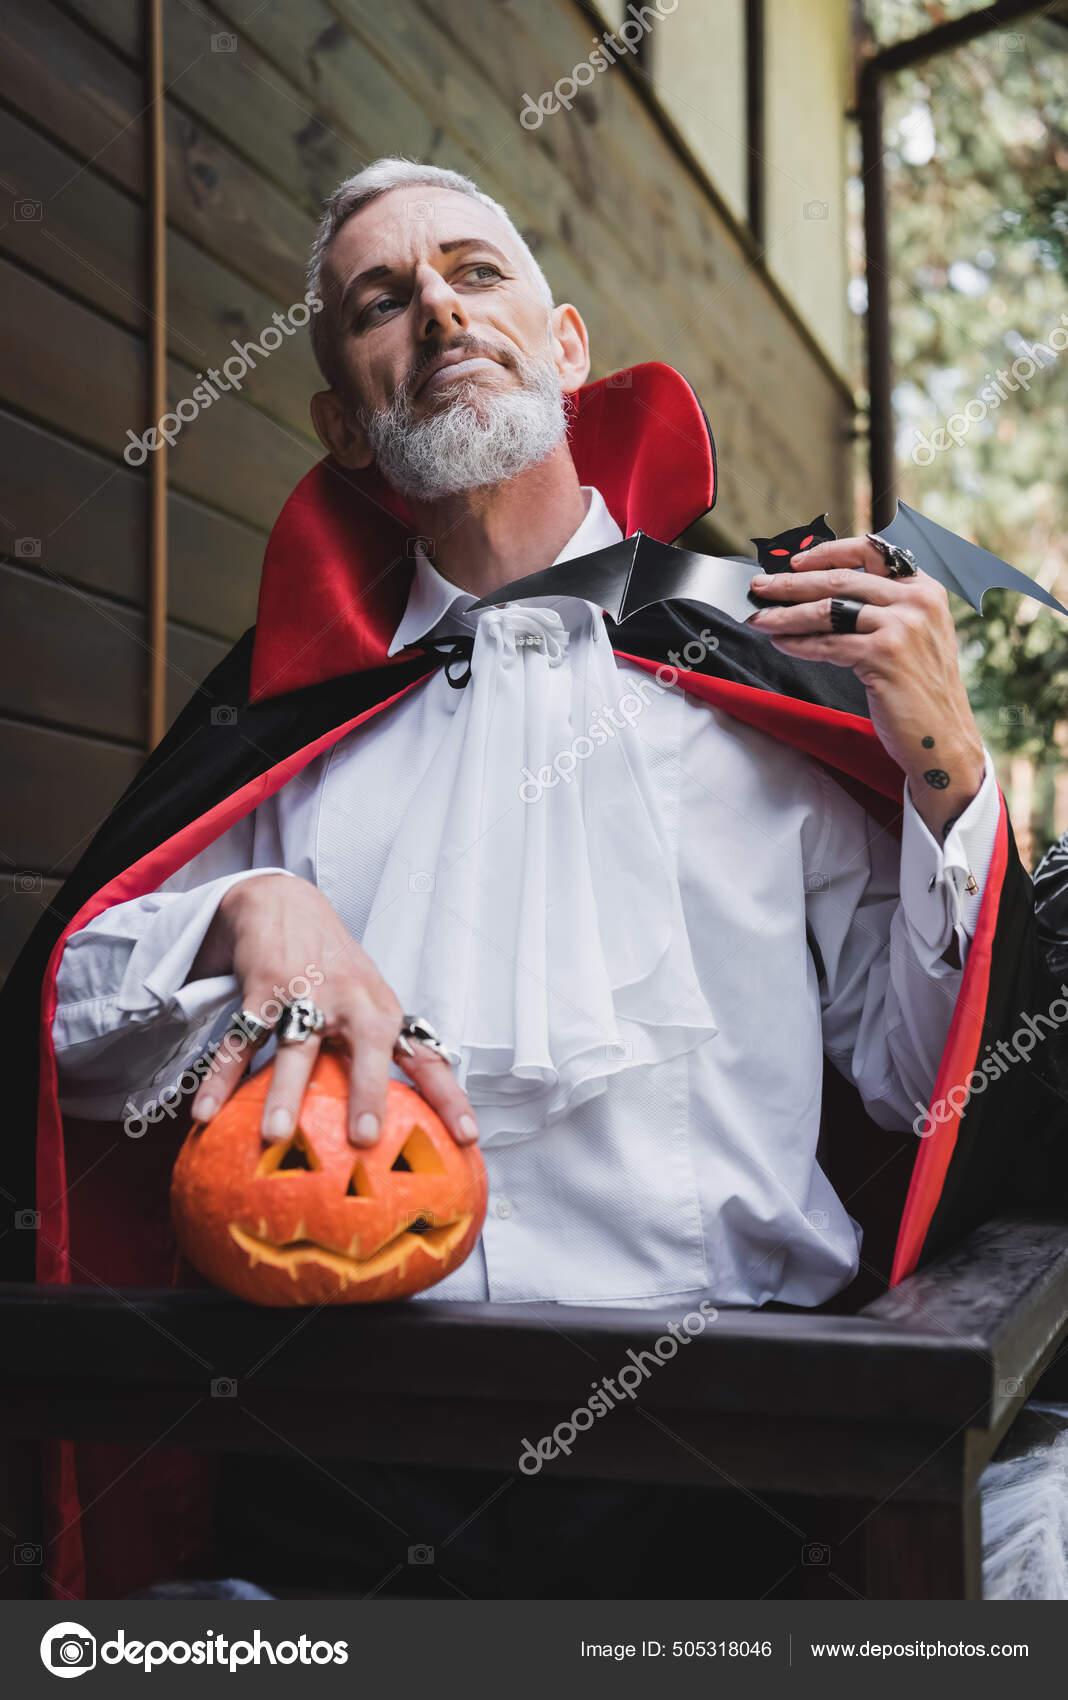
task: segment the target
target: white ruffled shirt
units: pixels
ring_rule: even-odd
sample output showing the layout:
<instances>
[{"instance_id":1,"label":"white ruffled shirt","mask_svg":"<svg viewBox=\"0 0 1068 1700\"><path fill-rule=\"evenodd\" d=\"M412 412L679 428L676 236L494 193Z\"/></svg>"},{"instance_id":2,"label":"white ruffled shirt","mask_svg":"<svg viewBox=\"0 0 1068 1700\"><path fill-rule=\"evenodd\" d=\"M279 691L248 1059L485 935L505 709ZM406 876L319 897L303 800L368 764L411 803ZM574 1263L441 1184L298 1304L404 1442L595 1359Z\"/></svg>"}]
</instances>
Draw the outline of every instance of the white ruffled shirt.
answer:
<instances>
[{"instance_id":1,"label":"white ruffled shirt","mask_svg":"<svg viewBox=\"0 0 1068 1700\"><path fill-rule=\"evenodd\" d=\"M903 842L878 827L819 764L613 654L599 608L569 596L466 613L474 602L421 556L391 654L427 636L474 630L470 682L456 690L440 670L337 743L149 895L112 907L68 941L61 963L54 1033L63 1107L81 1116L121 1117L130 1105L150 1110L241 1004L234 977L185 982L223 891L251 873L291 872L319 886L409 1011L426 1016L461 1054L458 1072L477 1114L492 1194L484 1233L468 1260L428 1297L652 1305L707 1292L720 1305L818 1304L848 1283L857 1269L862 1232L816 1161L824 1054L855 1082L879 1126L901 1130L926 1109L961 977L941 959L954 935L964 962L996 833L999 797L989 754L982 789L939 847L904 793ZM558 560L604 547L621 535L597 491L587 490L587 515ZM827 972L818 984L805 924L816 938Z\"/></svg>"}]
</instances>

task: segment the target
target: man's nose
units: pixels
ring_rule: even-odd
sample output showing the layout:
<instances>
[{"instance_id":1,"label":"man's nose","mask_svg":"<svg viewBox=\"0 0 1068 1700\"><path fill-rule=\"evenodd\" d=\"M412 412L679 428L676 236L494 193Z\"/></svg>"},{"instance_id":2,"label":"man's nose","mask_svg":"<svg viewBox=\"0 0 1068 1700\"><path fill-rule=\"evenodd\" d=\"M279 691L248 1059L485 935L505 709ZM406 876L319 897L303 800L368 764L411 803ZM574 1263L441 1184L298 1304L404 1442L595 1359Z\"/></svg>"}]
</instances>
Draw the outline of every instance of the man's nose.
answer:
<instances>
[{"instance_id":1,"label":"man's nose","mask_svg":"<svg viewBox=\"0 0 1068 1700\"><path fill-rule=\"evenodd\" d=\"M434 336L444 331L453 333L469 329L469 320L462 299L447 280L433 268L428 269L417 278L417 320L422 338Z\"/></svg>"}]
</instances>

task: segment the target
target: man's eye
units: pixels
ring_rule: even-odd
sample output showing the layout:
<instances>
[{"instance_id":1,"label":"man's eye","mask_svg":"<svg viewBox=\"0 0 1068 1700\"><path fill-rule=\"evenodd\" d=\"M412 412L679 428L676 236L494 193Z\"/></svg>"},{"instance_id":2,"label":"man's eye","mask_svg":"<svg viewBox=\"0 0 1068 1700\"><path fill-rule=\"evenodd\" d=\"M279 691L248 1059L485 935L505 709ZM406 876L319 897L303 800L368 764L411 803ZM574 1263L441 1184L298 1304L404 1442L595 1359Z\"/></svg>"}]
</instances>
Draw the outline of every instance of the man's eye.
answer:
<instances>
[{"instance_id":1,"label":"man's eye","mask_svg":"<svg viewBox=\"0 0 1068 1700\"><path fill-rule=\"evenodd\" d=\"M489 262L480 262L469 268L469 274L488 274L488 277L479 277L475 281L487 281L492 278L499 278L503 275L497 267Z\"/></svg>"},{"instance_id":2,"label":"man's eye","mask_svg":"<svg viewBox=\"0 0 1068 1700\"><path fill-rule=\"evenodd\" d=\"M390 312L403 305L399 298L383 296L368 304L360 313L357 321L360 326L373 323L375 319L384 317Z\"/></svg>"}]
</instances>

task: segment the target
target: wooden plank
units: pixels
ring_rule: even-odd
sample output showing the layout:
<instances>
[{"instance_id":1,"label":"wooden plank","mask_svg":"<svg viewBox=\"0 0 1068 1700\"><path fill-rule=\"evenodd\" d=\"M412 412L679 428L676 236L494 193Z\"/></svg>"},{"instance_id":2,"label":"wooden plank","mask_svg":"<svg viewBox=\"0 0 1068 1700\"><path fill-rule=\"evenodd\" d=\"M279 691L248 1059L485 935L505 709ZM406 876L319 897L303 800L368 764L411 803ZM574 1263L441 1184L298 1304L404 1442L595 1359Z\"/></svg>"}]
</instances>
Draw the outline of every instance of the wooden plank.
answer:
<instances>
[{"instance_id":1,"label":"wooden plank","mask_svg":"<svg viewBox=\"0 0 1068 1700\"><path fill-rule=\"evenodd\" d=\"M140 744L144 736L147 665L146 624L141 611L65 586L43 575L0 566L0 596L5 616L0 626L0 712ZM168 724L230 647L226 642L172 623L168 625L167 676Z\"/></svg>"},{"instance_id":2,"label":"wooden plank","mask_svg":"<svg viewBox=\"0 0 1068 1700\"><path fill-rule=\"evenodd\" d=\"M92 738L0 720L0 768L4 773L8 795L19 800L19 806L11 810L5 832L3 862L13 872L29 868L53 877L70 872L113 805L141 766L141 753Z\"/></svg>"},{"instance_id":3,"label":"wooden plank","mask_svg":"<svg viewBox=\"0 0 1068 1700\"><path fill-rule=\"evenodd\" d=\"M270 528L291 491L322 456L322 448L288 426L247 405L238 395L225 394L182 427L169 456L169 483L254 526ZM172 409L192 393L187 370L168 363L168 401ZM284 358L283 350L271 358Z\"/></svg>"},{"instance_id":4,"label":"wooden plank","mask_svg":"<svg viewBox=\"0 0 1068 1700\"><path fill-rule=\"evenodd\" d=\"M18 874L0 873L0 980L6 977L26 940L47 908L48 902L59 891L61 882L53 878L44 878L29 869L23 869Z\"/></svg>"},{"instance_id":5,"label":"wooden plank","mask_svg":"<svg viewBox=\"0 0 1068 1700\"><path fill-rule=\"evenodd\" d=\"M233 642L254 622L266 535L173 490L169 497L169 610L173 618Z\"/></svg>"},{"instance_id":6,"label":"wooden plank","mask_svg":"<svg viewBox=\"0 0 1068 1700\"><path fill-rule=\"evenodd\" d=\"M365 155L336 129L324 124L283 68L266 60L246 38L225 28L225 21L191 5L168 5L163 8L165 65L168 99L223 137L257 173L270 180L315 218L323 199L340 179L365 164ZM138 27L127 0L68 0L68 6L135 62L139 58ZM233 51L219 45L232 40L235 44Z\"/></svg>"},{"instance_id":7,"label":"wooden plank","mask_svg":"<svg viewBox=\"0 0 1068 1700\"><path fill-rule=\"evenodd\" d=\"M42 129L63 141L82 160L93 159L97 169L142 198L145 192L145 143L141 110L144 104L142 78L48 0L10 0L0 11L0 95ZM75 192L79 167L72 165L68 184L55 193Z\"/></svg>"},{"instance_id":8,"label":"wooden plank","mask_svg":"<svg viewBox=\"0 0 1068 1700\"><path fill-rule=\"evenodd\" d=\"M494 1404L514 1400L568 1409L588 1376L614 1374L629 1355L651 1350L675 1313L569 1306L566 1337L547 1329L535 1306L465 1304L429 1299L394 1307L324 1307L290 1340L291 1322L279 1311L244 1305L217 1291L139 1291L136 1309L119 1313L93 1288L68 1289L47 1308L0 1287L6 1372L33 1378L52 1375L41 1329L68 1330L78 1339L61 1371L75 1386L93 1374L92 1362L125 1363L125 1379L142 1385L188 1383L191 1345L239 1379L255 1365L257 1386L342 1391L418 1400L428 1387L438 1387L446 1398ZM840 1316L725 1309L643 1385L643 1398L703 1417L762 1419L770 1433L806 1416L847 1423L871 1421L929 1434L982 1423L990 1382L989 1362L980 1345ZM61 1321L53 1304L67 1307Z\"/></svg>"},{"instance_id":9,"label":"wooden plank","mask_svg":"<svg viewBox=\"0 0 1068 1700\"><path fill-rule=\"evenodd\" d=\"M6 520L4 550L28 570L50 571L79 586L133 602L143 601L145 570L145 494L142 479L132 471L13 414L0 409L0 511Z\"/></svg>"},{"instance_id":10,"label":"wooden plank","mask_svg":"<svg viewBox=\"0 0 1068 1700\"><path fill-rule=\"evenodd\" d=\"M6 109L0 107L0 154L5 160L4 173L16 198L15 215L0 223L0 249L24 267L30 266L87 302L138 331L148 323L145 302L145 223L142 205L92 169L81 170L77 160ZM77 171L79 175L67 194L62 191ZM19 217L20 203L25 210L41 216Z\"/></svg>"},{"instance_id":11,"label":"wooden plank","mask_svg":"<svg viewBox=\"0 0 1068 1700\"><path fill-rule=\"evenodd\" d=\"M13 0L0 14L0 93L15 110L58 139L82 160L138 197L145 195L142 74L49 0ZM310 217L187 114L167 102L167 189L169 218L179 229L233 266L284 308L303 297L303 269L314 225ZM78 166L58 194L76 193ZM167 69L172 83L190 69L188 65Z\"/></svg>"},{"instance_id":12,"label":"wooden plank","mask_svg":"<svg viewBox=\"0 0 1068 1700\"><path fill-rule=\"evenodd\" d=\"M475 88L462 61L434 80L423 65L410 63L410 53L420 54L420 20L415 16L417 42L408 40L413 15L397 9L388 21L368 20L364 33L328 17L322 5L291 10L267 7L243 17L235 6L224 8L229 22L288 70L317 111L323 111L330 126L349 136L358 123L358 144L371 159L383 155L415 156L466 173L500 195L550 276L557 298L582 303L605 294L610 306L598 328L595 369L600 372L631 364L642 356L649 329L628 293L619 291L614 233L606 227L595 242L577 241L569 195L558 209L550 204L558 183L550 170L530 184L525 170L493 176L493 157L516 126L514 116L501 109L491 86ZM344 77L355 76L354 95L345 93Z\"/></svg>"},{"instance_id":13,"label":"wooden plank","mask_svg":"<svg viewBox=\"0 0 1068 1700\"><path fill-rule=\"evenodd\" d=\"M3 399L43 422L71 430L80 440L119 458L129 442L128 432L145 428L145 348L142 341L0 259L0 288L4 288L9 308L0 327L0 382ZM254 525L269 526L295 484L321 455L309 442L232 395L222 396L183 426L169 459L172 485ZM191 373L171 361L168 373L170 407L191 394Z\"/></svg>"},{"instance_id":14,"label":"wooden plank","mask_svg":"<svg viewBox=\"0 0 1068 1700\"><path fill-rule=\"evenodd\" d=\"M184 706L195 693L201 683L224 657L230 646L219 640L170 623L167 638L168 667L167 678L167 715L168 725L172 724Z\"/></svg>"},{"instance_id":15,"label":"wooden plank","mask_svg":"<svg viewBox=\"0 0 1068 1700\"><path fill-rule=\"evenodd\" d=\"M0 259L0 284L7 306L0 328L0 398L36 418L71 430L78 438L120 456L128 428L143 416L146 391L144 343L8 262Z\"/></svg>"},{"instance_id":16,"label":"wooden plank","mask_svg":"<svg viewBox=\"0 0 1068 1700\"><path fill-rule=\"evenodd\" d=\"M5 614L0 626L0 712L139 743L144 737L144 694L148 663L143 614L123 605L64 586L43 576L9 567L0 568L0 597Z\"/></svg>"},{"instance_id":17,"label":"wooden plank","mask_svg":"<svg viewBox=\"0 0 1068 1700\"><path fill-rule=\"evenodd\" d=\"M37 571L85 590L97 590L138 605L143 604L146 570L146 494L143 476L0 409L0 511L7 523L7 554L27 571ZM232 641L254 621L265 534L172 490L169 497L170 611L173 618Z\"/></svg>"},{"instance_id":18,"label":"wooden plank","mask_svg":"<svg viewBox=\"0 0 1068 1700\"><path fill-rule=\"evenodd\" d=\"M78 167L73 156L0 107L0 150L18 202L31 212L39 205L42 217L10 218L0 225L0 250L136 332L147 332L144 217L140 204L90 167L82 171L71 194L58 193ZM272 300L175 229L168 240L168 348L172 355L194 371L220 363L233 354L232 341L257 340L276 309ZM247 374L243 397L314 441L307 399L322 384L305 330Z\"/></svg>"}]
</instances>

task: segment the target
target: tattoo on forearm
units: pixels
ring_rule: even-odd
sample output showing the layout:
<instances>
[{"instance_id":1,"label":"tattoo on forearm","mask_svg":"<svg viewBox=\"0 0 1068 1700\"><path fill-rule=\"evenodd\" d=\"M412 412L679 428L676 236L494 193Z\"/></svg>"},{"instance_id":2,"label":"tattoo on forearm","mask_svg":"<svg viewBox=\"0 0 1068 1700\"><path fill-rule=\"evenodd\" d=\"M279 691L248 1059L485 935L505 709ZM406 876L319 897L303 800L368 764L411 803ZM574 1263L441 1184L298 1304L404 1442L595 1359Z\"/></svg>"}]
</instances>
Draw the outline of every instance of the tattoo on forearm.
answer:
<instances>
[{"instance_id":1,"label":"tattoo on forearm","mask_svg":"<svg viewBox=\"0 0 1068 1700\"><path fill-rule=\"evenodd\" d=\"M950 783L950 775L944 770L936 768L925 771L923 776L926 783L935 789L945 789Z\"/></svg>"}]
</instances>

